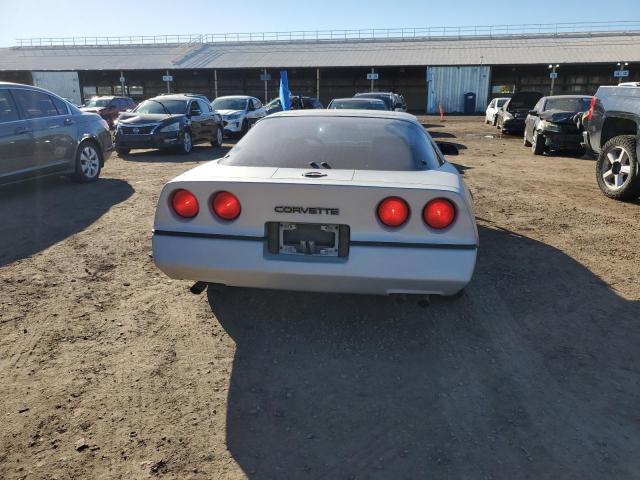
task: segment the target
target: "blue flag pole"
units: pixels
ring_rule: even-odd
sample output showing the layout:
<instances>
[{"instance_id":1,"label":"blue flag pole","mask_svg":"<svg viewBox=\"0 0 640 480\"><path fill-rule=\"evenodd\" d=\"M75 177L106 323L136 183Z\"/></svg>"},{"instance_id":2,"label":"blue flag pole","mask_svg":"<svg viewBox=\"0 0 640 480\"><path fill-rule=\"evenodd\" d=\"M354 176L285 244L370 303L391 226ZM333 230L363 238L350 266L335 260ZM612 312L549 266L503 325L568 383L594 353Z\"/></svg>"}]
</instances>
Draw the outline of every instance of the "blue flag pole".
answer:
<instances>
[{"instance_id":1,"label":"blue flag pole","mask_svg":"<svg viewBox=\"0 0 640 480\"><path fill-rule=\"evenodd\" d=\"M290 100L290 93L288 85L288 78L287 71L280 71L280 84L279 97L283 112L284 111L290 110L291 105Z\"/></svg>"}]
</instances>

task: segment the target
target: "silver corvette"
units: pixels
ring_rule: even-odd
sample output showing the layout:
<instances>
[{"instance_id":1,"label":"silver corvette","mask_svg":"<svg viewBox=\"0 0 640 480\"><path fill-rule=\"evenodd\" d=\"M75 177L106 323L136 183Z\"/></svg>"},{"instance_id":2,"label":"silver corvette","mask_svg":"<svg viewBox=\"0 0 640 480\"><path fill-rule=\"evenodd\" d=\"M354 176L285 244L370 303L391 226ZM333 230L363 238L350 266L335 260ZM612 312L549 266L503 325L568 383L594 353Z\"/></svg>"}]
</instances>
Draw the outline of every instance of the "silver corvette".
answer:
<instances>
[{"instance_id":1,"label":"silver corvette","mask_svg":"<svg viewBox=\"0 0 640 480\"><path fill-rule=\"evenodd\" d=\"M455 294L465 287L472 277L477 256L478 236L470 194L456 168L445 160L440 149L413 115L398 112L350 110L302 110L275 114L260 121L226 156L195 168L166 183L160 196L154 224L153 251L155 264L170 277L233 286L310 291L374 294Z\"/></svg>"}]
</instances>

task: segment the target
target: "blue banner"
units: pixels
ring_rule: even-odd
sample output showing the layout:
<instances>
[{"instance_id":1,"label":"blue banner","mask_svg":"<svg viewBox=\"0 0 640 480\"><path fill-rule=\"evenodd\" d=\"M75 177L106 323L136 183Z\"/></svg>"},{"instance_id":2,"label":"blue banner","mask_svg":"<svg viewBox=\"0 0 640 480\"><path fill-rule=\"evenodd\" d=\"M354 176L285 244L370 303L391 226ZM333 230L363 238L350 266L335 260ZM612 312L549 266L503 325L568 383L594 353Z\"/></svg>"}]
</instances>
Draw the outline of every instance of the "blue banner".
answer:
<instances>
[{"instance_id":1,"label":"blue banner","mask_svg":"<svg viewBox=\"0 0 640 480\"><path fill-rule=\"evenodd\" d=\"M288 85L288 80L287 71L280 71L280 85L279 96L283 112L284 111L290 110L291 105L290 98L290 93Z\"/></svg>"}]
</instances>

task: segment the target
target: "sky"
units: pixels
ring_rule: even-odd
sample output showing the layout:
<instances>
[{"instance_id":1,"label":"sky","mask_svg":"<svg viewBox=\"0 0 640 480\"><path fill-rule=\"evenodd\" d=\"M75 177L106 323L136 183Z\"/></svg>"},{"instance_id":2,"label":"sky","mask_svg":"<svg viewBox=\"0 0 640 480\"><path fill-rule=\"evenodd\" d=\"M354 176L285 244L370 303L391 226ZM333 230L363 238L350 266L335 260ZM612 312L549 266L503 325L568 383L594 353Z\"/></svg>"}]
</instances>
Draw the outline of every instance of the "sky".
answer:
<instances>
[{"instance_id":1,"label":"sky","mask_svg":"<svg viewBox=\"0 0 640 480\"><path fill-rule=\"evenodd\" d=\"M216 0L186 0L181 2L162 0L0 0L0 46L15 46L17 38L44 37L192 34L275 31L446 26L635 20L640 24L640 0L551 0L492 2L474 0L318 0L314 1L292 0L239 0L228 2Z\"/></svg>"}]
</instances>

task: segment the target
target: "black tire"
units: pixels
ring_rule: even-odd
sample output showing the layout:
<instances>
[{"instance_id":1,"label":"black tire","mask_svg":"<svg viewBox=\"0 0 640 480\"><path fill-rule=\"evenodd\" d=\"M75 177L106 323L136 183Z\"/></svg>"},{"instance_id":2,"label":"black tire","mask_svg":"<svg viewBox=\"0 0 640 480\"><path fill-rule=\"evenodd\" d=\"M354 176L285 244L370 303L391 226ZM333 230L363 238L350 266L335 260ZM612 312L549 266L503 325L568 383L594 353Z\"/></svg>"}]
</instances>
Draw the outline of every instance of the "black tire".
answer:
<instances>
[{"instance_id":1,"label":"black tire","mask_svg":"<svg viewBox=\"0 0 640 480\"><path fill-rule=\"evenodd\" d=\"M547 151L543 136L534 131L531 146L532 153L535 155L542 155Z\"/></svg>"},{"instance_id":2,"label":"black tire","mask_svg":"<svg viewBox=\"0 0 640 480\"><path fill-rule=\"evenodd\" d=\"M249 129L249 123L247 119L244 119L241 127L240 138L244 137L248 131Z\"/></svg>"},{"instance_id":3,"label":"black tire","mask_svg":"<svg viewBox=\"0 0 640 480\"><path fill-rule=\"evenodd\" d=\"M215 148L221 147L223 142L223 135L222 128L218 127L214 136L214 137L211 142L212 146Z\"/></svg>"},{"instance_id":4,"label":"black tire","mask_svg":"<svg viewBox=\"0 0 640 480\"><path fill-rule=\"evenodd\" d=\"M585 147L579 147L573 151L573 155L577 158L582 158L586 153L587 152Z\"/></svg>"},{"instance_id":5,"label":"black tire","mask_svg":"<svg viewBox=\"0 0 640 480\"><path fill-rule=\"evenodd\" d=\"M493 118L492 125L495 127L497 124L497 117L495 114Z\"/></svg>"},{"instance_id":6,"label":"black tire","mask_svg":"<svg viewBox=\"0 0 640 480\"><path fill-rule=\"evenodd\" d=\"M640 171L639 162L636 149L636 138L632 135L622 135L610 139L604 146L598 157L596 164L596 177L599 188L607 197L617 200L626 201L636 199L640 194ZM608 171L614 171L619 168L614 166L609 159L608 154L621 149L625 150L628 160L629 172L623 182L619 187L614 187L608 184L604 174ZM617 170L619 174L621 170Z\"/></svg>"},{"instance_id":7,"label":"black tire","mask_svg":"<svg viewBox=\"0 0 640 480\"><path fill-rule=\"evenodd\" d=\"M116 148L116 152L119 156L123 156L126 155L130 153L130 149L128 148Z\"/></svg>"},{"instance_id":8,"label":"black tire","mask_svg":"<svg viewBox=\"0 0 640 480\"><path fill-rule=\"evenodd\" d=\"M527 139L526 128L525 129L523 135L523 145L526 147L530 147L532 146L531 142Z\"/></svg>"},{"instance_id":9,"label":"black tire","mask_svg":"<svg viewBox=\"0 0 640 480\"><path fill-rule=\"evenodd\" d=\"M73 179L78 182L85 183L90 183L98 180L102 166L102 154L101 150L95 142L89 140L85 140L80 144L76 153L75 167L75 171L73 175Z\"/></svg>"},{"instance_id":10,"label":"black tire","mask_svg":"<svg viewBox=\"0 0 640 480\"><path fill-rule=\"evenodd\" d=\"M183 139L182 143L180 147L180 153L187 155L191 153L193 148L193 140L191 134L189 130L185 130L183 134Z\"/></svg>"}]
</instances>

